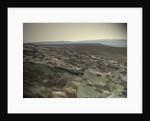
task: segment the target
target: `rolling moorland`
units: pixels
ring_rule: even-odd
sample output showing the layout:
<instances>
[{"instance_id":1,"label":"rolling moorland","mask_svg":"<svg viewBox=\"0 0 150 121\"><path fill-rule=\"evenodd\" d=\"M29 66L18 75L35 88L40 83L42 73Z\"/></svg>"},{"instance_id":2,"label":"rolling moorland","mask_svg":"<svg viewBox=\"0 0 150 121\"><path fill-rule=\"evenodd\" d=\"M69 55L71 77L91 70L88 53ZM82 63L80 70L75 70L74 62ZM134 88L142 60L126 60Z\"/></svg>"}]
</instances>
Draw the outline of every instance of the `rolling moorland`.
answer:
<instances>
[{"instance_id":1,"label":"rolling moorland","mask_svg":"<svg viewBox=\"0 0 150 121\"><path fill-rule=\"evenodd\" d=\"M26 98L127 98L127 47L115 47L102 44L98 43L72 43L58 42L56 43L24 43L23 46L23 97Z\"/></svg>"}]
</instances>

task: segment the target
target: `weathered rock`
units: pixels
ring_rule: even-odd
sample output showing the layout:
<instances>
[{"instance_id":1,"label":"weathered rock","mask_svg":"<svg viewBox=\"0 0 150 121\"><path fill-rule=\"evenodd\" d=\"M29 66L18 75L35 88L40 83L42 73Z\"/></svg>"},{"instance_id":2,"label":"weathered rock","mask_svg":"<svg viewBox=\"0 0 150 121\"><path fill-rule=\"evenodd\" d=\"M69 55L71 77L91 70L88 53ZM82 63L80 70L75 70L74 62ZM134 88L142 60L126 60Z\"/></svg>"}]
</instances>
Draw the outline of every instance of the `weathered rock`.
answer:
<instances>
[{"instance_id":1,"label":"weathered rock","mask_svg":"<svg viewBox=\"0 0 150 121\"><path fill-rule=\"evenodd\" d=\"M73 87L76 87L80 85L80 82L72 81L72 83L71 83Z\"/></svg>"},{"instance_id":2,"label":"weathered rock","mask_svg":"<svg viewBox=\"0 0 150 121\"><path fill-rule=\"evenodd\" d=\"M122 97L123 94L121 93L125 90L124 86L120 85L121 84L116 84L112 82L109 83L109 84L111 91L111 95L107 97L110 98L117 98Z\"/></svg>"},{"instance_id":3,"label":"weathered rock","mask_svg":"<svg viewBox=\"0 0 150 121\"><path fill-rule=\"evenodd\" d=\"M115 87L118 92L120 92L124 90L125 89L122 85L118 84L116 84Z\"/></svg>"},{"instance_id":4,"label":"weathered rock","mask_svg":"<svg viewBox=\"0 0 150 121\"><path fill-rule=\"evenodd\" d=\"M96 85L92 82L88 80L87 79L86 83L91 86L92 86Z\"/></svg>"},{"instance_id":5,"label":"weathered rock","mask_svg":"<svg viewBox=\"0 0 150 121\"><path fill-rule=\"evenodd\" d=\"M77 67L77 69L73 68L69 68L65 67L67 68L61 67L54 67L60 70L66 71L67 72L73 75L82 75L83 74L82 69L78 69Z\"/></svg>"},{"instance_id":6,"label":"weathered rock","mask_svg":"<svg viewBox=\"0 0 150 121\"><path fill-rule=\"evenodd\" d=\"M103 63L106 67L107 66L110 64L108 61L104 60Z\"/></svg>"},{"instance_id":7,"label":"weathered rock","mask_svg":"<svg viewBox=\"0 0 150 121\"><path fill-rule=\"evenodd\" d=\"M127 76L123 75L121 76L121 80L127 82Z\"/></svg>"},{"instance_id":8,"label":"weathered rock","mask_svg":"<svg viewBox=\"0 0 150 121\"><path fill-rule=\"evenodd\" d=\"M74 81L72 81L68 80L65 86L66 87L72 87L77 88L80 84L80 82Z\"/></svg>"},{"instance_id":9,"label":"weathered rock","mask_svg":"<svg viewBox=\"0 0 150 121\"><path fill-rule=\"evenodd\" d=\"M48 81L49 80L45 79L44 78L43 83L47 83Z\"/></svg>"},{"instance_id":10,"label":"weathered rock","mask_svg":"<svg viewBox=\"0 0 150 121\"><path fill-rule=\"evenodd\" d=\"M98 85L103 86L104 86L108 83L105 83L109 80L105 77L96 77L89 80L90 81L96 85L100 86Z\"/></svg>"},{"instance_id":11,"label":"weathered rock","mask_svg":"<svg viewBox=\"0 0 150 121\"><path fill-rule=\"evenodd\" d=\"M67 98L67 96L65 92L57 91L52 91L51 93L51 97L54 98Z\"/></svg>"},{"instance_id":12,"label":"weathered rock","mask_svg":"<svg viewBox=\"0 0 150 121\"><path fill-rule=\"evenodd\" d=\"M24 89L23 91L24 97L35 97L39 98L56 97L58 98L63 97L92 97L104 98L108 97L113 98L127 97L127 74L126 49L120 48L114 48L96 45L64 45L46 45L24 44L23 67L23 83Z\"/></svg>"},{"instance_id":13,"label":"weathered rock","mask_svg":"<svg viewBox=\"0 0 150 121\"><path fill-rule=\"evenodd\" d=\"M107 98L109 95L106 93L101 93L99 97L100 98Z\"/></svg>"},{"instance_id":14,"label":"weathered rock","mask_svg":"<svg viewBox=\"0 0 150 121\"><path fill-rule=\"evenodd\" d=\"M39 87L28 87L27 89L26 87L23 93L23 96L29 98L31 97L36 98L49 98L47 97L49 96L44 93L42 93L42 89Z\"/></svg>"},{"instance_id":15,"label":"weathered rock","mask_svg":"<svg viewBox=\"0 0 150 121\"><path fill-rule=\"evenodd\" d=\"M96 91L91 87L83 83L82 84L78 86L77 93L77 97L80 98L98 98L100 95L101 94L97 91Z\"/></svg>"},{"instance_id":16,"label":"weathered rock","mask_svg":"<svg viewBox=\"0 0 150 121\"><path fill-rule=\"evenodd\" d=\"M107 97L108 98L123 98L123 97L122 93L117 91L114 91L110 93L112 94Z\"/></svg>"},{"instance_id":17,"label":"weathered rock","mask_svg":"<svg viewBox=\"0 0 150 121\"><path fill-rule=\"evenodd\" d=\"M98 85L105 86L109 80L108 78L103 76L104 77L100 77L92 73L88 70L85 70L85 72L82 78L87 80L91 82L96 85Z\"/></svg>"},{"instance_id":18,"label":"weathered rock","mask_svg":"<svg viewBox=\"0 0 150 121\"><path fill-rule=\"evenodd\" d=\"M120 68L115 72L117 73L125 75L127 74L127 70L124 68Z\"/></svg>"},{"instance_id":19,"label":"weathered rock","mask_svg":"<svg viewBox=\"0 0 150 121\"><path fill-rule=\"evenodd\" d=\"M102 89L102 93L110 95L110 92L107 90Z\"/></svg>"},{"instance_id":20,"label":"weathered rock","mask_svg":"<svg viewBox=\"0 0 150 121\"><path fill-rule=\"evenodd\" d=\"M125 90L121 92L123 95L127 95L127 90Z\"/></svg>"},{"instance_id":21,"label":"weathered rock","mask_svg":"<svg viewBox=\"0 0 150 121\"><path fill-rule=\"evenodd\" d=\"M63 89L66 94L67 94L68 98L75 98L76 96L76 90L71 87L67 87L69 88L65 88Z\"/></svg>"},{"instance_id":22,"label":"weathered rock","mask_svg":"<svg viewBox=\"0 0 150 121\"><path fill-rule=\"evenodd\" d=\"M82 79L78 77L73 78L74 81L81 81Z\"/></svg>"}]
</instances>

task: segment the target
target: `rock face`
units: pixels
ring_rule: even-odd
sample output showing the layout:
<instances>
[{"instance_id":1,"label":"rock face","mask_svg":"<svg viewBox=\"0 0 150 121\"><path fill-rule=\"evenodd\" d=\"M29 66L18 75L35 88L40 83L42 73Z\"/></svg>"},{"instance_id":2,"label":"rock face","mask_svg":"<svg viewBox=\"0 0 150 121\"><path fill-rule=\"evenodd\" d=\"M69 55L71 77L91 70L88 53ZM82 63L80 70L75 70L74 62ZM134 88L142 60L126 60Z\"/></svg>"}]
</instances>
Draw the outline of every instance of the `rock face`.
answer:
<instances>
[{"instance_id":1,"label":"rock face","mask_svg":"<svg viewBox=\"0 0 150 121\"><path fill-rule=\"evenodd\" d=\"M81 83L78 87L77 92L77 97L80 98L96 98L100 97L100 93L96 91L91 87L83 83L82 85Z\"/></svg>"},{"instance_id":2,"label":"rock face","mask_svg":"<svg viewBox=\"0 0 150 121\"><path fill-rule=\"evenodd\" d=\"M72 44L68 45L48 45L28 44L24 44L23 53L23 97L26 98L127 98L127 67L126 52L127 48L116 48L107 46L90 44L90 45L83 44L76 45Z\"/></svg>"},{"instance_id":3,"label":"rock face","mask_svg":"<svg viewBox=\"0 0 150 121\"><path fill-rule=\"evenodd\" d=\"M98 86L105 86L107 83L109 81L107 77L99 77L95 74L89 71L90 70L85 70L85 72L82 78L88 80L92 83Z\"/></svg>"}]
</instances>

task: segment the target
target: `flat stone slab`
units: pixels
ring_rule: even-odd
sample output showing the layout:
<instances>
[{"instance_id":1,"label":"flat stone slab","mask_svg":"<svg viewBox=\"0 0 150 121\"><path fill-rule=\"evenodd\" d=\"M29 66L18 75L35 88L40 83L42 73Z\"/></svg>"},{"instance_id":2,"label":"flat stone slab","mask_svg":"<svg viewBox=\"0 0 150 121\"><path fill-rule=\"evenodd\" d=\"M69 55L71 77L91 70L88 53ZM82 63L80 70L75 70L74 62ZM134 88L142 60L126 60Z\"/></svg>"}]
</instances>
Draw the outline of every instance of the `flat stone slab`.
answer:
<instances>
[{"instance_id":1,"label":"flat stone slab","mask_svg":"<svg viewBox=\"0 0 150 121\"><path fill-rule=\"evenodd\" d=\"M79 85L77 91L77 98L96 98L100 97L100 93L94 90L95 89L83 83Z\"/></svg>"}]
</instances>

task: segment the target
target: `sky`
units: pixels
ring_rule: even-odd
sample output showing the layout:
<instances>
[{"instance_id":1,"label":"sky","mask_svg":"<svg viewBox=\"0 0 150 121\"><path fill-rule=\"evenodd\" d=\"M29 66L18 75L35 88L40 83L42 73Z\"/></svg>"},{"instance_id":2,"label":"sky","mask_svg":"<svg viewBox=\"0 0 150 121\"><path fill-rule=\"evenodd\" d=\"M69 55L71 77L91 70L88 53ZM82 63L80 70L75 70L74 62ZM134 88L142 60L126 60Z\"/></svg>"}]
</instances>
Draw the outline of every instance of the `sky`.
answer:
<instances>
[{"instance_id":1,"label":"sky","mask_svg":"<svg viewBox=\"0 0 150 121\"><path fill-rule=\"evenodd\" d=\"M106 39L127 39L127 24L125 23L23 23L23 41L24 43L33 42L39 42L58 41L76 41L87 40Z\"/></svg>"}]
</instances>

